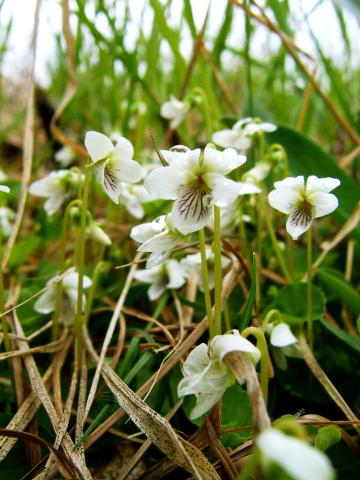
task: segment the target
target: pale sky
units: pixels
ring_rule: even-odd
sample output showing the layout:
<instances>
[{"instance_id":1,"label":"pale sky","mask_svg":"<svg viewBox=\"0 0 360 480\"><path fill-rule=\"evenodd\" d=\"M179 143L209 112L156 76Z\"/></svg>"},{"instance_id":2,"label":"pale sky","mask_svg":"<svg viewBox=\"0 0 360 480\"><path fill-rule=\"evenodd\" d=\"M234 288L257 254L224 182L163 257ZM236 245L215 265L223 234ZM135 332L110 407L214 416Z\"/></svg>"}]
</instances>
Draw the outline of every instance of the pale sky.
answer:
<instances>
[{"instance_id":1,"label":"pale sky","mask_svg":"<svg viewBox=\"0 0 360 480\"><path fill-rule=\"evenodd\" d=\"M30 42L36 0L5 0L0 18L1 30L9 18L13 18L13 26L8 51L5 56L4 71L5 75L14 75L18 72L25 69L29 60L28 49ZM43 0L42 4L36 70L36 79L43 84L47 84L47 63L51 61L54 52L55 34L61 32L61 13L60 0ZM319 40L324 51L340 64L347 54L331 0L326 0L313 12L309 18L310 25ZM305 23L300 21L303 17L302 11L309 13L318 0L291 0L292 8L296 18L293 27L296 32L296 41L303 48L311 53L315 54L315 48ZM252 44L252 53L257 57L265 55L269 49L277 48L278 40L275 35L269 34L265 28L259 28L257 36ZM207 38L214 36L221 25L226 4L226 0L213 0L211 5L210 16L207 32ZM140 16L146 0L131 0L129 4L133 23L127 38L127 44L131 49L135 44L140 20ZM243 11L236 9L232 32L229 39L229 44L238 48L243 46L244 32ZM196 23L200 28L208 5L208 0L191 0L192 6ZM352 39L359 38L359 24L350 10L343 9L349 34ZM180 13L183 4L183 0L174 0L169 21L173 26L180 22ZM360 57L360 47L359 42L353 42L353 50L352 62L358 65ZM106 20L98 16L96 23L97 27L106 35L107 29ZM189 53L191 46L190 37L183 39L182 50L185 55ZM116 6L120 18L123 13L125 0L118 0ZM87 13L90 18L94 18L93 7L93 2L87 1ZM150 23L144 25L145 32L150 30L152 18L150 14L146 14L145 18ZM70 0L70 5L75 8L76 2ZM77 20L73 17L73 26Z\"/></svg>"}]
</instances>

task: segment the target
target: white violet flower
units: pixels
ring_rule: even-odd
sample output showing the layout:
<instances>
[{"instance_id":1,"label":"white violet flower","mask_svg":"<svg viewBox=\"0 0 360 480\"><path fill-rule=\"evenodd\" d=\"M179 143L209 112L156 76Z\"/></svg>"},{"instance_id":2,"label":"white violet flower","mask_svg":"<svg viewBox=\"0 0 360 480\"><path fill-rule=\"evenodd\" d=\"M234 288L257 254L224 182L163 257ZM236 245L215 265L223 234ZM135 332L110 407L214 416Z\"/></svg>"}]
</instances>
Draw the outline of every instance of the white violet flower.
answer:
<instances>
[{"instance_id":1,"label":"white violet flower","mask_svg":"<svg viewBox=\"0 0 360 480\"><path fill-rule=\"evenodd\" d=\"M7 238L10 234L12 229L13 222L15 218L15 212L9 208L4 206L5 207L0 207L0 234Z\"/></svg>"},{"instance_id":2,"label":"white violet flower","mask_svg":"<svg viewBox=\"0 0 360 480\"><path fill-rule=\"evenodd\" d=\"M245 151L252 145L251 137L255 134L261 132L271 132L277 129L275 125L265 122L263 123L248 117L235 122L231 129L224 129L214 133L212 139L215 144L221 147L226 148L230 147L240 151Z\"/></svg>"},{"instance_id":3,"label":"white violet flower","mask_svg":"<svg viewBox=\"0 0 360 480\"><path fill-rule=\"evenodd\" d=\"M71 164L75 157L75 153L68 145L64 145L60 150L55 153L55 160L59 163L62 168L66 168L67 167Z\"/></svg>"},{"instance_id":4,"label":"white violet flower","mask_svg":"<svg viewBox=\"0 0 360 480\"><path fill-rule=\"evenodd\" d=\"M65 274L61 280L62 286L62 295L60 313L60 320L64 325L68 326L72 324L76 315L78 291L78 282L79 274L73 269L69 269ZM52 278L47 284L48 286L47 290L36 300L34 307L35 311L42 314L49 314L55 310L56 302L56 295L57 287ZM83 276L83 288L86 289L90 287L92 282L90 278L86 276ZM82 305L84 311L86 303L86 297L83 295Z\"/></svg>"},{"instance_id":5,"label":"white violet flower","mask_svg":"<svg viewBox=\"0 0 360 480\"><path fill-rule=\"evenodd\" d=\"M150 253L147 262L146 267L151 268L161 262L170 255L171 251L185 241L183 235L174 228L171 219L171 214L163 215L153 221L135 226L131 229L130 237L134 240L142 244L137 250L143 252Z\"/></svg>"},{"instance_id":6,"label":"white violet flower","mask_svg":"<svg viewBox=\"0 0 360 480\"><path fill-rule=\"evenodd\" d=\"M41 197L47 198L44 206L46 213L50 216L60 209L65 200L75 193L80 181L83 181L83 176L71 170L60 170L51 173L45 177L32 183L29 188L29 192L33 195Z\"/></svg>"},{"instance_id":7,"label":"white violet flower","mask_svg":"<svg viewBox=\"0 0 360 480\"><path fill-rule=\"evenodd\" d=\"M92 161L97 180L102 185L104 190L114 203L118 204L120 195L123 189L123 183L134 183L140 180L143 176L143 172L140 164L132 159L134 152L133 146L130 141L123 137L119 138L115 147L110 138L101 133L93 131L88 131L85 137L85 145Z\"/></svg>"},{"instance_id":8,"label":"white violet flower","mask_svg":"<svg viewBox=\"0 0 360 480\"><path fill-rule=\"evenodd\" d=\"M286 226L287 231L295 241L306 231L310 228L315 218L324 216L334 211L338 205L338 201L335 195L329 193L340 184L340 180L331 177L321 178L312 175L308 177L305 185L304 176L290 177L274 183L275 189L268 194L268 201L272 207L288 215Z\"/></svg>"},{"instance_id":9,"label":"white violet flower","mask_svg":"<svg viewBox=\"0 0 360 480\"><path fill-rule=\"evenodd\" d=\"M182 287L185 282L185 273L180 263L173 259L169 259L160 264L145 270L139 270L135 273L134 278L142 282L152 284L148 291L149 299L153 301L159 298L166 289L177 289Z\"/></svg>"},{"instance_id":10,"label":"white violet flower","mask_svg":"<svg viewBox=\"0 0 360 480\"><path fill-rule=\"evenodd\" d=\"M207 145L203 153L199 149L186 151L177 158L173 158L169 166L161 167L151 172L145 180L144 185L154 198L158 198L175 200L172 210L172 220L174 227L184 234L197 231L204 227L208 224L212 210L212 206L226 207L232 203L237 196L241 194L241 186L236 182L224 176L246 162L246 157L238 154L234 149L227 149L221 152Z\"/></svg>"},{"instance_id":11,"label":"white violet flower","mask_svg":"<svg viewBox=\"0 0 360 480\"><path fill-rule=\"evenodd\" d=\"M0 192L8 193L10 192L10 188L9 187L4 185L0 185Z\"/></svg>"},{"instance_id":12,"label":"white violet flower","mask_svg":"<svg viewBox=\"0 0 360 480\"><path fill-rule=\"evenodd\" d=\"M177 99L173 96L171 96L170 100L166 102L161 106L160 115L164 118L170 120L170 127L173 129L177 127L185 118L190 109L190 104L185 101L181 101Z\"/></svg>"},{"instance_id":13,"label":"white violet flower","mask_svg":"<svg viewBox=\"0 0 360 480\"><path fill-rule=\"evenodd\" d=\"M280 466L282 470L294 480L332 480L335 478L334 471L328 458L324 453L308 444L304 441L294 437L291 437L274 428L270 428L262 432L256 439L256 444L260 452L260 461L265 474L273 463Z\"/></svg>"},{"instance_id":14,"label":"white violet flower","mask_svg":"<svg viewBox=\"0 0 360 480\"><path fill-rule=\"evenodd\" d=\"M233 374L227 366L224 360L225 356L231 352L247 352L255 364L259 361L261 354L259 349L255 347L252 343L240 335L240 333L235 329L232 334L217 335L211 340L209 349L205 343L203 343L196 347L189 355L184 363L184 378L178 383L178 395L183 396L193 394L197 394L197 399L196 404L190 415L191 420L197 418L204 414L221 399L227 388L233 384L235 380Z\"/></svg>"}]
</instances>

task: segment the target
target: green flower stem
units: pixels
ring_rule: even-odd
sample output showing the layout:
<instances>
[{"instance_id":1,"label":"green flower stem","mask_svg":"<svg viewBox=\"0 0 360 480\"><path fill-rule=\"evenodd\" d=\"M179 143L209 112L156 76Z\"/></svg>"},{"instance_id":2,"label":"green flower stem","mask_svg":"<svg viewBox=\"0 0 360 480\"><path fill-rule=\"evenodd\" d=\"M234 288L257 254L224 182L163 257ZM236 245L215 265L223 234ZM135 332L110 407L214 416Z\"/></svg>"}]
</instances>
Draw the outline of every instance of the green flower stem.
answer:
<instances>
[{"instance_id":1,"label":"green flower stem","mask_svg":"<svg viewBox=\"0 0 360 480\"><path fill-rule=\"evenodd\" d=\"M220 208L215 205L214 208L214 262L215 284L215 333L220 336L222 332L221 307L222 277L221 252L221 227Z\"/></svg>"},{"instance_id":2,"label":"green flower stem","mask_svg":"<svg viewBox=\"0 0 360 480\"><path fill-rule=\"evenodd\" d=\"M4 292L4 282L3 275L2 260L3 252L2 245L0 245L0 267L1 265L0 272L0 314L4 313L5 309ZM5 351L9 352L11 349L11 345L8 330L8 325L7 323L6 316L2 316L1 319L2 330L4 341Z\"/></svg>"},{"instance_id":3,"label":"green flower stem","mask_svg":"<svg viewBox=\"0 0 360 480\"><path fill-rule=\"evenodd\" d=\"M75 320L75 326L78 350L78 359L82 360L83 326L83 283L84 271L85 249L86 225L87 208L90 176L90 169L85 167L85 179L83 189L83 195L81 209L81 219L77 242L77 261L78 281L77 302L77 306Z\"/></svg>"},{"instance_id":4,"label":"green flower stem","mask_svg":"<svg viewBox=\"0 0 360 480\"><path fill-rule=\"evenodd\" d=\"M260 193L258 196L261 205L265 220L268 230L275 252L277 258L281 269L287 281L291 283L292 279L291 277L283 256L278 244L270 216L269 211L266 205L262 194Z\"/></svg>"},{"instance_id":5,"label":"green flower stem","mask_svg":"<svg viewBox=\"0 0 360 480\"><path fill-rule=\"evenodd\" d=\"M228 302L226 299L224 302L224 318L225 330L227 331L231 330L231 324L229 310Z\"/></svg>"},{"instance_id":6,"label":"green flower stem","mask_svg":"<svg viewBox=\"0 0 360 480\"><path fill-rule=\"evenodd\" d=\"M98 286L98 282L100 274L104 268L106 264L105 262L100 260L96 265L93 272L92 279L92 283L89 291L84 318L84 323L87 323L89 319L92 306L96 291Z\"/></svg>"},{"instance_id":7,"label":"green flower stem","mask_svg":"<svg viewBox=\"0 0 360 480\"><path fill-rule=\"evenodd\" d=\"M266 315L262 323L261 327L264 333L266 332L266 328L273 318L274 316L280 323L281 319L281 313L280 311L276 309L271 309Z\"/></svg>"},{"instance_id":8,"label":"green flower stem","mask_svg":"<svg viewBox=\"0 0 360 480\"><path fill-rule=\"evenodd\" d=\"M71 209L76 206L80 208L82 203L80 199L76 199L68 204L65 210L62 229L62 234L61 239L59 261L59 274L65 273L66 265L66 249L70 220ZM52 340L56 341L58 337L59 327L59 320L61 307L62 293L62 283L63 282L59 281L56 286L55 308L52 320Z\"/></svg>"},{"instance_id":9,"label":"green flower stem","mask_svg":"<svg viewBox=\"0 0 360 480\"><path fill-rule=\"evenodd\" d=\"M199 231L199 239L201 256L202 270L202 276L204 292L204 296L206 313L208 319L208 323L210 338L215 337L215 328L212 314L211 301L209 287L209 279L207 263L206 252L206 246L204 228Z\"/></svg>"},{"instance_id":10,"label":"green flower stem","mask_svg":"<svg viewBox=\"0 0 360 480\"><path fill-rule=\"evenodd\" d=\"M208 104L209 104L207 97L203 89L199 87L195 87L193 91L194 95L199 95L200 98L201 96L201 108L203 115L205 119L208 135L210 138L213 132L213 121Z\"/></svg>"},{"instance_id":11,"label":"green flower stem","mask_svg":"<svg viewBox=\"0 0 360 480\"><path fill-rule=\"evenodd\" d=\"M260 369L260 382L265 404L267 407L268 393L268 385L269 379L268 375L269 367L269 356L266 339L264 333L260 328L254 327L249 327L241 332L241 335L246 338L250 335L252 335L256 338L257 346L261 352Z\"/></svg>"},{"instance_id":12,"label":"green flower stem","mask_svg":"<svg viewBox=\"0 0 360 480\"><path fill-rule=\"evenodd\" d=\"M307 325L308 337L309 345L312 350L313 347L313 321L312 314L313 310L312 301L312 230L310 227L307 232L306 238L307 246Z\"/></svg>"}]
</instances>

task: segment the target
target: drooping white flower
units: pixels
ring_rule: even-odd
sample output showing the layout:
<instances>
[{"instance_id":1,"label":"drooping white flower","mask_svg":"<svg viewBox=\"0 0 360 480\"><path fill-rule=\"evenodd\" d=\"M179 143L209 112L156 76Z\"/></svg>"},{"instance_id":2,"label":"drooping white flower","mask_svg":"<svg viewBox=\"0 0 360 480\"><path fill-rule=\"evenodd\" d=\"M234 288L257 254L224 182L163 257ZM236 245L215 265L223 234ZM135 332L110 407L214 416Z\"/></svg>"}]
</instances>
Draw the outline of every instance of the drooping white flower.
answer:
<instances>
[{"instance_id":1,"label":"drooping white flower","mask_svg":"<svg viewBox=\"0 0 360 480\"><path fill-rule=\"evenodd\" d=\"M110 238L100 226L101 225L97 224L93 219L87 227L86 231L89 236L94 240L100 244L106 246L110 246L112 242Z\"/></svg>"},{"instance_id":2,"label":"drooping white flower","mask_svg":"<svg viewBox=\"0 0 360 480\"><path fill-rule=\"evenodd\" d=\"M0 207L0 236L4 236L6 238L10 235L12 228L12 224L15 218L15 212L9 208L7 207Z\"/></svg>"},{"instance_id":3,"label":"drooping white flower","mask_svg":"<svg viewBox=\"0 0 360 480\"><path fill-rule=\"evenodd\" d=\"M125 206L128 212L136 218L139 219L143 218L145 213L142 204L148 202L152 200L152 198L142 184L124 184L123 189L120 195L119 199L119 203Z\"/></svg>"},{"instance_id":4,"label":"drooping white flower","mask_svg":"<svg viewBox=\"0 0 360 480\"><path fill-rule=\"evenodd\" d=\"M145 270L138 270L133 277L142 282L148 283L152 284L148 291L149 300L155 300L159 298L166 289L177 289L182 287L185 282L185 273L180 263L173 259L169 259L160 264Z\"/></svg>"},{"instance_id":5,"label":"drooping white flower","mask_svg":"<svg viewBox=\"0 0 360 480\"><path fill-rule=\"evenodd\" d=\"M0 185L0 191L5 193L9 193L10 192L10 188L9 187L4 185Z\"/></svg>"},{"instance_id":6,"label":"drooping white flower","mask_svg":"<svg viewBox=\"0 0 360 480\"><path fill-rule=\"evenodd\" d=\"M178 231L174 227L171 220L171 214L163 215L151 222L135 226L131 229L130 237L134 240L142 244L137 250L143 252L151 254L148 258L146 267L151 268L164 260L171 254L172 250L184 242L185 240L184 236Z\"/></svg>"},{"instance_id":7,"label":"drooping white flower","mask_svg":"<svg viewBox=\"0 0 360 480\"><path fill-rule=\"evenodd\" d=\"M185 234L197 231L206 226L209 221L213 204L222 207L226 207L232 203L237 196L241 194L241 186L236 182L224 176L246 162L246 157L238 154L234 149L227 149L221 152L207 146L202 154L200 149L186 151L177 158L173 157L169 166L158 168L149 174L144 183L150 194L157 198L170 199L175 200L172 210L172 223L181 233Z\"/></svg>"},{"instance_id":8,"label":"drooping white flower","mask_svg":"<svg viewBox=\"0 0 360 480\"><path fill-rule=\"evenodd\" d=\"M240 335L235 329L233 334L227 334L215 336L212 340L209 349L205 343L203 343L196 347L188 356L184 364L184 378L178 383L178 395L183 396L193 394L197 394L197 399L196 404L190 415L191 420L197 418L204 414L220 400L227 388L234 383L234 377L224 361L225 356L231 352L244 352L248 353L254 363L258 362L261 355L259 350L250 342Z\"/></svg>"},{"instance_id":9,"label":"drooping white flower","mask_svg":"<svg viewBox=\"0 0 360 480\"><path fill-rule=\"evenodd\" d=\"M294 437L291 437L274 428L270 428L261 433L256 439L256 444L260 452L260 461L265 475L274 463L286 472L285 473L295 480L332 480L335 478L334 471L328 458L324 453L308 444L304 441Z\"/></svg>"},{"instance_id":10,"label":"drooping white flower","mask_svg":"<svg viewBox=\"0 0 360 480\"><path fill-rule=\"evenodd\" d=\"M202 292L204 288L202 276L202 269L201 252L196 252L198 253L188 255L181 260L181 262L188 276L193 272L198 273L199 279L199 287ZM207 246L206 249L206 253L208 269L208 287L210 290L214 288L215 281L214 262L214 253L212 249ZM221 264L223 269L227 267L230 263L230 261L227 257L221 256Z\"/></svg>"},{"instance_id":11,"label":"drooping white flower","mask_svg":"<svg viewBox=\"0 0 360 480\"><path fill-rule=\"evenodd\" d=\"M166 102L161 106L160 115L164 118L170 120L170 124L171 128L175 128L183 121L190 109L190 105L189 102L177 100L174 96L171 96L170 100Z\"/></svg>"},{"instance_id":12,"label":"drooping white flower","mask_svg":"<svg viewBox=\"0 0 360 480\"><path fill-rule=\"evenodd\" d=\"M242 179L244 182L253 184L258 185L265 179L268 174L270 170L270 164L263 162L259 162L251 169L244 173Z\"/></svg>"},{"instance_id":13,"label":"drooping white flower","mask_svg":"<svg viewBox=\"0 0 360 480\"><path fill-rule=\"evenodd\" d=\"M340 184L340 180L331 177L321 178L314 176L309 176L306 183L303 176L289 177L274 183L275 189L269 193L268 199L271 206L285 214L289 215L286 225L286 229L293 239L296 240L306 231L310 228L315 218L324 216L334 211L338 205L338 201L335 195L329 193Z\"/></svg>"},{"instance_id":14,"label":"drooping white flower","mask_svg":"<svg viewBox=\"0 0 360 480\"><path fill-rule=\"evenodd\" d=\"M33 195L41 197L47 198L44 206L46 213L50 216L60 209L65 200L75 193L80 181L82 181L83 176L79 176L79 174L71 170L60 170L51 173L45 177L32 183L29 188L29 192Z\"/></svg>"},{"instance_id":15,"label":"drooping white flower","mask_svg":"<svg viewBox=\"0 0 360 480\"><path fill-rule=\"evenodd\" d=\"M269 323L266 328L266 332L270 335L270 344L275 363L280 370L286 370L288 363L286 357L297 358L302 358L297 339L290 329L289 325L283 322L275 324L273 323Z\"/></svg>"},{"instance_id":16,"label":"drooping white flower","mask_svg":"<svg viewBox=\"0 0 360 480\"><path fill-rule=\"evenodd\" d=\"M251 137L255 134L261 132L273 132L277 127L270 123L258 121L249 117L247 117L236 122L231 129L225 129L214 133L212 139L215 144L226 149L230 147L240 151L245 151L250 147L252 142Z\"/></svg>"},{"instance_id":17,"label":"drooping white flower","mask_svg":"<svg viewBox=\"0 0 360 480\"><path fill-rule=\"evenodd\" d=\"M96 177L98 181L102 186L104 190L114 203L118 204L120 195L123 189L123 183L134 183L140 180L143 176L141 165L132 159L134 152L131 142L124 137L120 137L115 147L110 138L101 133L93 131L88 131L85 137L85 145L92 161Z\"/></svg>"},{"instance_id":18,"label":"drooping white flower","mask_svg":"<svg viewBox=\"0 0 360 480\"><path fill-rule=\"evenodd\" d=\"M66 168L67 167L71 164L75 157L75 153L68 145L64 145L60 150L55 153L55 160L59 163L62 168Z\"/></svg>"},{"instance_id":19,"label":"drooping white flower","mask_svg":"<svg viewBox=\"0 0 360 480\"><path fill-rule=\"evenodd\" d=\"M73 269L69 269L62 278L62 294L60 310L60 320L64 325L68 326L72 324L76 315L78 292L78 273ZM55 283L53 282L54 278L47 283L48 289L36 300L34 307L35 311L42 314L48 314L54 311L56 306L56 295L57 287ZM83 276L83 289L88 289L91 285L91 280L88 276ZM82 305L84 311L86 303L86 298L83 294Z\"/></svg>"}]
</instances>

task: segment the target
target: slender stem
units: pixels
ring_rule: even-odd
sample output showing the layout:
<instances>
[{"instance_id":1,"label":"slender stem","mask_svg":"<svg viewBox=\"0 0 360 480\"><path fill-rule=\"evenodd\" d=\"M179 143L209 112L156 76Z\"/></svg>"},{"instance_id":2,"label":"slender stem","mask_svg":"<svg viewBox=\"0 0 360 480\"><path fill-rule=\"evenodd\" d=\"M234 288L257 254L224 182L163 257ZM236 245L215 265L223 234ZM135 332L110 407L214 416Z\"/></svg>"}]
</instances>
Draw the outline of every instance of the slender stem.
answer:
<instances>
[{"instance_id":1,"label":"slender stem","mask_svg":"<svg viewBox=\"0 0 360 480\"><path fill-rule=\"evenodd\" d=\"M59 273L62 274L65 270L67 237L68 235L70 220L71 209L75 206L80 207L82 202L78 198L69 203L66 208L64 215L62 233L60 246L59 263ZM57 283L56 288L55 307L52 322L52 339L53 341L57 340L58 336L59 326L59 320L61 308L62 292L62 283L61 281Z\"/></svg>"},{"instance_id":2,"label":"slender stem","mask_svg":"<svg viewBox=\"0 0 360 480\"><path fill-rule=\"evenodd\" d=\"M241 335L246 338L250 335L252 335L256 338L257 342L257 346L261 352L260 369L260 382L265 404L265 406L267 405L268 393L268 385L269 379L268 375L269 367L269 356L266 339L264 333L260 328L254 327L249 327L241 332Z\"/></svg>"},{"instance_id":3,"label":"slender stem","mask_svg":"<svg viewBox=\"0 0 360 480\"><path fill-rule=\"evenodd\" d=\"M87 323L89 319L92 306L93 302L98 286L98 280L101 272L104 268L106 264L105 265L105 261L99 260L95 267L94 272L93 270L91 289L90 287L88 298L87 300L85 313L84 318L84 322Z\"/></svg>"},{"instance_id":4,"label":"slender stem","mask_svg":"<svg viewBox=\"0 0 360 480\"><path fill-rule=\"evenodd\" d=\"M90 172L90 168L85 168L85 179L83 189L83 194L81 210L81 219L77 242L77 266L78 276L77 307L75 321L75 326L78 349L78 359L82 360L82 352L83 330L82 326L83 322L83 283L84 271L85 249L86 225L87 208L89 187Z\"/></svg>"},{"instance_id":5,"label":"slender stem","mask_svg":"<svg viewBox=\"0 0 360 480\"><path fill-rule=\"evenodd\" d=\"M204 228L199 231L199 239L201 256L202 270L202 275L204 295L206 313L208 320L209 333L211 338L215 335L213 316L212 317L211 301L209 287L209 279L206 254L206 248Z\"/></svg>"},{"instance_id":6,"label":"slender stem","mask_svg":"<svg viewBox=\"0 0 360 480\"><path fill-rule=\"evenodd\" d=\"M1 244L0 247L0 300L0 313L3 313L5 309L4 292L3 268L2 264L2 261L3 249ZM8 353L11 349L10 339L9 337L7 319L6 321L6 316L2 316L1 319L2 331L4 338L4 343L5 349Z\"/></svg>"},{"instance_id":7,"label":"slender stem","mask_svg":"<svg viewBox=\"0 0 360 480\"><path fill-rule=\"evenodd\" d=\"M231 323L229 311L228 301L226 299L224 302L224 318L225 330L227 331L231 330Z\"/></svg>"},{"instance_id":8,"label":"slender stem","mask_svg":"<svg viewBox=\"0 0 360 480\"><path fill-rule=\"evenodd\" d=\"M215 331L217 335L221 335L222 331L221 310L221 302L222 280L221 250L221 227L220 208L215 205L214 208L214 262L215 284Z\"/></svg>"},{"instance_id":9,"label":"slender stem","mask_svg":"<svg viewBox=\"0 0 360 480\"><path fill-rule=\"evenodd\" d=\"M281 269L287 281L291 283L292 280L286 264L284 258L280 249L277 241L272 223L270 218L269 211L264 201L262 194L260 192L259 198L263 213L264 213L264 217L269 233L275 252L277 258Z\"/></svg>"},{"instance_id":10,"label":"slender stem","mask_svg":"<svg viewBox=\"0 0 360 480\"><path fill-rule=\"evenodd\" d=\"M312 230L310 227L307 232L306 240L307 242L307 323L308 339L311 350L313 347L313 320L312 316L313 310L312 303Z\"/></svg>"}]
</instances>

